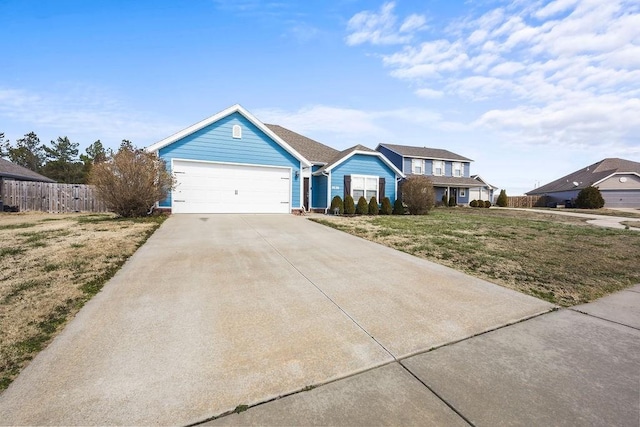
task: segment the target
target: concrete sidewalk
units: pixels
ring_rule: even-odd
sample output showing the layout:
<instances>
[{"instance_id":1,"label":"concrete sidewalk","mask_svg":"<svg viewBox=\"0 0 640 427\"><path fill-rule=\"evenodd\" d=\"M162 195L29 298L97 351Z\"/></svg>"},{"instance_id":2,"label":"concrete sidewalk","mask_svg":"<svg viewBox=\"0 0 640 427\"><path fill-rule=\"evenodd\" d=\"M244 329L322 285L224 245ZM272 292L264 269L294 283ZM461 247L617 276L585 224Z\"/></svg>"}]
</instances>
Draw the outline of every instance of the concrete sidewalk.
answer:
<instances>
[{"instance_id":1,"label":"concrete sidewalk","mask_svg":"<svg viewBox=\"0 0 640 427\"><path fill-rule=\"evenodd\" d=\"M587 219L586 223L601 227L619 229L626 229L628 228L624 225L620 222L632 221L636 221L640 222L640 218L617 216L613 216L593 214L577 212L569 212L561 210L548 210L521 208L507 208L493 207L493 209L501 209L525 211L548 214L581 218ZM629 227L628 230L640 231L640 228L634 227ZM631 212L632 210L620 209L618 210ZM640 210L635 212L640 214Z\"/></svg>"},{"instance_id":2,"label":"concrete sidewalk","mask_svg":"<svg viewBox=\"0 0 640 427\"><path fill-rule=\"evenodd\" d=\"M637 427L640 419L640 285L586 305L550 313L386 365L382 367L302 393L293 395L249 409L241 414L233 414L211 421L207 425L471 425L484 426L505 425L624 426Z\"/></svg>"},{"instance_id":3,"label":"concrete sidewalk","mask_svg":"<svg viewBox=\"0 0 640 427\"><path fill-rule=\"evenodd\" d=\"M169 218L94 299L88 303L47 349L43 350L0 397L0 425L183 425L202 421L234 409L239 405L255 405L308 388L347 378L376 375L388 379L399 367L388 368L394 361L552 310L553 305L411 256L290 215L176 215ZM448 408L423 390L419 393L437 410ZM398 388L408 381L416 388L414 376L391 378ZM433 419L446 424L454 416L445 414ZM427 417L430 405L416 412ZM380 375L373 370L386 366Z\"/></svg>"}]
</instances>

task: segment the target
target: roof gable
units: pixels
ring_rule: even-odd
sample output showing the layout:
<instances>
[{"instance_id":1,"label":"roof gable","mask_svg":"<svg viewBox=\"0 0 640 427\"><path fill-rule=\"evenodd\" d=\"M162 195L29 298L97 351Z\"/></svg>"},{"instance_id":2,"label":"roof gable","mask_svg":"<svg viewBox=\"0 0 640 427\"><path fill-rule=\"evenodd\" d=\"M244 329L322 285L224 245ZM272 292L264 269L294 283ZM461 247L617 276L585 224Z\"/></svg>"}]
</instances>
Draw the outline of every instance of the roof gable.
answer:
<instances>
[{"instance_id":1,"label":"roof gable","mask_svg":"<svg viewBox=\"0 0 640 427\"><path fill-rule=\"evenodd\" d=\"M328 163L335 157L338 152L339 151L314 140L304 136L278 125L270 124L265 124L267 127L312 163Z\"/></svg>"},{"instance_id":2,"label":"roof gable","mask_svg":"<svg viewBox=\"0 0 640 427\"><path fill-rule=\"evenodd\" d=\"M640 173L640 163L618 158L607 158L576 171L526 193L527 195L541 194L582 189L600 182L614 174L625 173Z\"/></svg>"},{"instance_id":3,"label":"roof gable","mask_svg":"<svg viewBox=\"0 0 640 427\"><path fill-rule=\"evenodd\" d=\"M313 174L318 175L330 171L350 158L358 154L377 157L385 163L396 175L404 178L405 176L402 172L381 153L359 144L337 153L331 161Z\"/></svg>"},{"instance_id":4,"label":"roof gable","mask_svg":"<svg viewBox=\"0 0 640 427\"><path fill-rule=\"evenodd\" d=\"M474 161L470 159L449 151L448 150L432 148L401 145L384 143L378 145L385 147L403 157L409 157L441 160L462 161L469 162Z\"/></svg>"},{"instance_id":5,"label":"roof gable","mask_svg":"<svg viewBox=\"0 0 640 427\"><path fill-rule=\"evenodd\" d=\"M311 166L311 162L290 145L263 123L241 106L236 104L212 116L186 128L166 138L147 147L145 151L152 152L157 152L161 149L194 133L234 113L239 113L275 142L282 147L290 154L306 166Z\"/></svg>"},{"instance_id":6,"label":"roof gable","mask_svg":"<svg viewBox=\"0 0 640 427\"><path fill-rule=\"evenodd\" d=\"M54 180L42 175L22 166L16 164L4 159L0 158L0 178L5 177L17 180L33 181L46 182L55 182Z\"/></svg>"}]
</instances>

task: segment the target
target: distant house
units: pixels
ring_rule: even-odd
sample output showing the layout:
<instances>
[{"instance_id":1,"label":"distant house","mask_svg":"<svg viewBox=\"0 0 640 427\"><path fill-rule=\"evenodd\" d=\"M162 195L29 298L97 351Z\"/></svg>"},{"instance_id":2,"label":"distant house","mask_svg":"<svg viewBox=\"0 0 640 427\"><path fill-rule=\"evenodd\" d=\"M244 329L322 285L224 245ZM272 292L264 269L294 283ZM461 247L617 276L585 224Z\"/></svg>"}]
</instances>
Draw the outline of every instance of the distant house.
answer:
<instances>
[{"instance_id":1,"label":"distant house","mask_svg":"<svg viewBox=\"0 0 640 427\"><path fill-rule=\"evenodd\" d=\"M0 180L6 179L7 180L33 181L46 182L56 182L49 178L7 160L0 158Z\"/></svg>"},{"instance_id":2,"label":"distant house","mask_svg":"<svg viewBox=\"0 0 640 427\"><path fill-rule=\"evenodd\" d=\"M493 193L496 188L487 183L477 175L471 176L470 167L472 160L444 149L388 144L378 144L376 150L382 153L403 173L407 176L416 175L426 175L432 180L436 194L436 201L440 201L445 196L447 200L453 196L457 204L467 205L471 200L493 200Z\"/></svg>"},{"instance_id":3,"label":"distant house","mask_svg":"<svg viewBox=\"0 0 640 427\"><path fill-rule=\"evenodd\" d=\"M348 194L357 200L361 194L369 200L374 195L379 201L386 196L395 201L398 180L405 176L382 153L359 145L340 152L330 147L277 125L266 125L238 104L234 105L148 147L148 152L153 152L166 161L169 169L176 177L177 185L168 198L159 202L158 207L177 213L286 213L303 210L327 211L333 197L337 195L343 198Z\"/></svg>"},{"instance_id":4,"label":"distant house","mask_svg":"<svg viewBox=\"0 0 640 427\"><path fill-rule=\"evenodd\" d=\"M605 201L605 207L614 208L626 207L635 208L640 208L640 163L618 158L607 158L528 192L527 195L539 195L548 197L547 203L563 203L574 200L580 191L589 186L598 187Z\"/></svg>"}]
</instances>

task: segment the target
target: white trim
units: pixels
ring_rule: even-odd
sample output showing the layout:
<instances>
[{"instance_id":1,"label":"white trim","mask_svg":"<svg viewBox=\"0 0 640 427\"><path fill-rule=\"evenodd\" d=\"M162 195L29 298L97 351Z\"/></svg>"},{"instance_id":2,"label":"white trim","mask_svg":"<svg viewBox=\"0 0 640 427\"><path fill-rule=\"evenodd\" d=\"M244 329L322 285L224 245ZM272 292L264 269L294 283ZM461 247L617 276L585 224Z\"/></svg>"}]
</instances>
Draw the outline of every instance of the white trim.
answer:
<instances>
[{"instance_id":1,"label":"white trim","mask_svg":"<svg viewBox=\"0 0 640 427\"><path fill-rule=\"evenodd\" d=\"M404 173L400 171L397 167L386 158L383 153L378 152L374 152L355 150L349 153L342 158L335 162L327 168L322 171L325 172L329 172L334 168L347 160L357 154L359 154L378 157L398 175L404 178L406 177ZM314 173L318 175L319 170Z\"/></svg>"},{"instance_id":2,"label":"white trim","mask_svg":"<svg viewBox=\"0 0 640 427\"><path fill-rule=\"evenodd\" d=\"M432 163L432 176L446 176L446 165L445 161L441 160L434 160ZM441 173L437 174L436 173L436 162L440 162L441 166Z\"/></svg>"},{"instance_id":3,"label":"white trim","mask_svg":"<svg viewBox=\"0 0 640 427\"><path fill-rule=\"evenodd\" d=\"M293 156L305 166L311 166L310 162L266 126L254 116L245 109L240 104L236 104L210 117L192 125L162 140L151 145L146 148L146 152L157 152L161 149L191 134L236 112L242 115L253 124L257 127L274 141L284 148L287 152Z\"/></svg>"},{"instance_id":4,"label":"white trim","mask_svg":"<svg viewBox=\"0 0 640 427\"><path fill-rule=\"evenodd\" d=\"M418 167L419 167L421 171L419 175L426 175L425 166L425 160L420 158L411 158L411 174L415 175L419 174L415 172L416 167L416 163L419 163Z\"/></svg>"},{"instance_id":5,"label":"white trim","mask_svg":"<svg viewBox=\"0 0 640 427\"><path fill-rule=\"evenodd\" d=\"M178 158L171 158L171 174L174 174L174 161L188 162L193 163L216 164L222 165L252 167L261 168L284 169L289 169L289 213L291 213L293 209L292 201L293 185L293 178L294 180L293 169L291 166L279 166L256 164L247 163L227 162L215 161L201 160ZM169 207L173 210L174 200L173 189L171 192L171 206Z\"/></svg>"},{"instance_id":6,"label":"white trim","mask_svg":"<svg viewBox=\"0 0 640 427\"><path fill-rule=\"evenodd\" d=\"M367 199L366 195L367 189L366 183L367 179L375 179L376 181L375 189L376 195L376 200L379 201L379 184L380 176L374 175L370 175L350 174L351 182L350 195L354 200L355 203L358 203L353 195L354 187L354 178L364 178L364 192L363 196ZM367 201L368 202L370 201L370 197Z\"/></svg>"},{"instance_id":7,"label":"white trim","mask_svg":"<svg viewBox=\"0 0 640 427\"><path fill-rule=\"evenodd\" d=\"M592 186L594 186L598 185L612 177L619 175L635 175L640 178L640 174L635 172L615 172L598 181L593 183Z\"/></svg>"},{"instance_id":8,"label":"white trim","mask_svg":"<svg viewBox=\"0 0 640 427\"><path fill-rule=\"evenodd\" d=\"M236 124L232 126L232 138L235 139L242 139L242 128L241 126Z\"/></svg>"}]
</instances>

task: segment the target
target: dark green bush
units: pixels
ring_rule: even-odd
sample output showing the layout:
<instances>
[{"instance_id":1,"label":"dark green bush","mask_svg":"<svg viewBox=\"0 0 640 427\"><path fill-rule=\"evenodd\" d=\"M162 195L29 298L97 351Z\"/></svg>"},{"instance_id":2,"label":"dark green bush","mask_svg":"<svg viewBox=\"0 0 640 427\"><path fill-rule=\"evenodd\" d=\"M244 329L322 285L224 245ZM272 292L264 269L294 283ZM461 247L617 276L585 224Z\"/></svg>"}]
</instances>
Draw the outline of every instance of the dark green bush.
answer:
<instances>
[{"instance_id":1,"label":"dark green bush","mask_svg":"<svg viewBox=\"0 0 640 427\"><path fill-rule=\"evenodd\" d=\"M393 215L404 215L405 213L404 205L400 199L396 199L396 202L395 200L392 212Z\"/></svg>"},{"instance_id":2,"label":"dark green bush","mask_svg":"<svg viewBox=\"0 0 640 427\"><path fill-rule=\"evenodd\" d=\"M576 207L584 209L598 209L604 207L605 203L600 191L597 187L590 186L585 188L580 191L576 200Z\"/></svg>"},{"instance_id":3,"label":"dark green bush","mask_svg":"<svg viewBox=\"0 0 640 427\"><path fill-rule=\"evenodd\" d=\"M344 211L344 205L341 197L337 195L332 199L330 209L330 213L334 213L336 208L339 210L338 213L343 215Z\"/></svg>"},{"instance_id":4,"label":"dark green bush","mask_svg":"<svg viewBox=\"0 0 640 427\"><path fill-rule=\"evenodd\" d=\"M502 189L501 189L500 193L496 202L497 206L502 207L507 207L508 205L508 200L506 192L506 190Z\"/></svg>"},{"instance_id":5,"label":"dark green bush","mask_svg":"<svg viewBox=\"0 0 640 427\"><path fill-rule=\"evenodd\" d=\"M379 208L377 200L375 196L370 199L368 206L368 214L371 215L378 215L379 211Z\"/></svg>"},{"instance_id":6,"label":"dark green bush","mask_svg":"<svg viewBox=\"0 0 640 427\"><path fill-rule=\"evenodd\" d=\"M382 201L381 208L379 213L382 215L391 215L393 211L393 209L389 198L385 197Z\"/></svg>"},{"instance_id":7,"label":"dark green bush","mask_svg":"<svg viewBox=\"0 0 640 427\"><path fill-rule=\"evenodd\" d=\"M474 207L472 208L478 207L478 201L476 200L472 200L470 203L470 207Z\"/></svg>"},{"instance_id":8,"label":"dark green bush","mask_svg":"<svg viewBox=\"0 0 640 427\"><path fill-rule=\"evenodd\" d=\"M355 214L355 204L353 199L351 195L347 195L344 200L344 214L351 215Z\"/></svg>"},{"instance_id":9,"label":"dark green bush","mask_svg":"<svg viewBox=\"0 0 640 427\"><path fill-rule=\"evenodd\" d=\"M448 206L451 207L455 207L456 205L456 200L454 196L452 195L451 195L448 202Z\"/></svg>"},{"instance_id":10,"label":"dark green bush","mask_svg":"<svg viewBox=\"0 0 640 427\"><path fill-rule=\"evenodd\" d=\"M361 196L358 201L357 205L356 206L356 214L360 215L364 215L368 214L368 204L365 197Z\"/></svg>"},{"instance_id":11,"label":"dark green bush","mask_svg":"<svg viewBox=\"0 0 640 427\"><path fill-rule=\"evenodd\" d=\"M484 201L483 206L484 204L484 208L489 208L493 205L492 204L489 200L485 200L487 201Z\"/></svg>"},{"instance_id":12,"label":"dark green bush","mask_svg":"<svg viewBox=\"0 0 640 427\"><path fill-rule=\"evenodd\" d=\"M441 201L443 206L447 206L448 204L447 196L446 193L443 193L442 198L441 196Z\"/></svg>"}]
</instances>

